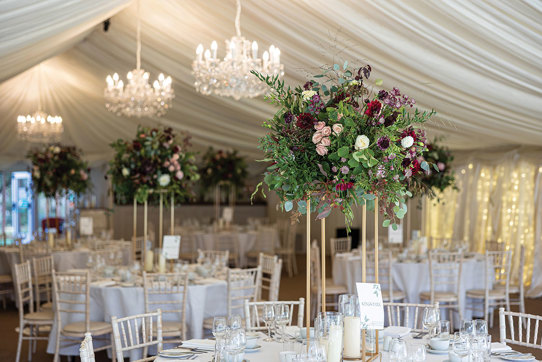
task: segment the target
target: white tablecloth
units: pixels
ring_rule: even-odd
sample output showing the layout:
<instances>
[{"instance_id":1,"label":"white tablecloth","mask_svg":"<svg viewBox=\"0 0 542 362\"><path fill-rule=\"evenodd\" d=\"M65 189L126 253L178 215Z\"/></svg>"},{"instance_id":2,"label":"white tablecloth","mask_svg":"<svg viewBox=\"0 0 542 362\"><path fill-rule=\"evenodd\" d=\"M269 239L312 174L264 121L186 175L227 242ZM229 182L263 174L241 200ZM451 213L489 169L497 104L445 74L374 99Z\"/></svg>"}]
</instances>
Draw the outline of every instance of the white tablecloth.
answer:
<instances>
[{"instance_id":1,"label":"white tablecloth","mask_svg":"<svg viewBox=\"0 0 542 362\"><path fill-rule=\"evenodd\" d=\"M123 317L144 313L144 292L142 287L108 287L91 285L90 294L90 321L110 321L112 316ZM188 338L203 338L203 320L210 317L226 315L227 307L226 303L227 287L226 281L217 281L213 284L201 285L190 285L188 289L186 318ZM54 353L55 347L57 326L55 322L49 337L47 352ZM72 346L61 349L61 355L79 355L79 346ZM75 316L69 323L84 320L83 315L79 316ZM165 314L164 321L170 320L175 317L170 314ZM104 345L95 342L96 346Z\"/></svg>"},{"instance_id":2,"label":"white tablecloth","mask_svg":"<svg viewBox=\"0 0 542 362\"><path fill-rule=\"evenodd\" d=\"M392 278L395 290L401 290L406 293L407 297L406 302L413 303L420 303L419 296L421 292L430 290L430 279L428 262L394 262L392 265ZM333 266L333 280L335 284L346 286L349 293L356 293L356 283L361 281L361 271L362 269L361 256L348 253L335 255ZM485 265L483 260L473 259L463 260L461 280L461 288L460 295L462 303L462 309L463 319L472 319L472 311L466 309L466 290L473 289L484 289L484 269Z\"/></svg>"}]
</instances>

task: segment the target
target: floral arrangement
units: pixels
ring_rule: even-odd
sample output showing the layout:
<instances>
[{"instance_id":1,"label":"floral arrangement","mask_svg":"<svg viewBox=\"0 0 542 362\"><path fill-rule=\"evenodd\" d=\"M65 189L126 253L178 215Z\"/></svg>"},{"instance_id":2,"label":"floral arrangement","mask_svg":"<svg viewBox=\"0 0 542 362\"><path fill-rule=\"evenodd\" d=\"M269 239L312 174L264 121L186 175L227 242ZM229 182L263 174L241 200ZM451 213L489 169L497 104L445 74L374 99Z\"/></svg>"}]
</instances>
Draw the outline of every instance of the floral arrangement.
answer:
<instances>
[{"instance_id":1,"label":"floral arrangement","mask_svg":"<svg viewBox=\"0 0 542 362\"><path fill-rule=\"evenodd\" d=\"M438 145L438 139L436 139L432 142L426 143L427 151L422 154L420 161L424 160L434 165L435 170L429 169L417 175L412 181L410 191L415 195L420 195L424 194L432 198L437 197L436 190L441 192L450 187L457 189L454 184L455 180L455 176L451 166L451 164L454 158L449 149L445 147Z\"/></svg>"},{"instance_id":2,"label":"floral arrangement","mask_svg":"<svg viewBox=\"0 0 542 362\"><path fill-rule=\"evenodd\" d=\"M110 145L115 151L115 155L110 164L109 174L112 178L113 190L117 203L121 204L132 203L134 196L139 203L149 199L149 193L163 191L174 194L176 201L183 201L191 195L191 183L199 179L194 153L187 151L190 145L188 135L176 136L171 128L158 129L139 126L134 140L128 141L120 139Z\"/></svg>"},{"instance_id":3,"label":"floral arrangement","mask_svg":"<svg viewBox=\"0 0 542 362\"><path fill-rule=\"evenodd\" d=\"M222 182L232 185L237 188L243 187L247 176L247 166L244 158L240 157L236 151L224 151L220 150L216 151L211 146L202 158L203 165L200 170L202 180L202 184L206 187L213 187Z\"/></svg>"},{"instance_id":4,"label":"floral arrangement","mask_svg":"<svg viewBox=\"0 0 542 362\"><path fill-rule=\"evenodd\" d=\"M70 146L63 146L59 144L52 144L39 149L33 150L28 153L27 157L31 159L32 165L32 179L35 192L42 193L47 197L53 197L56 195L70 190L79 195L83 193L90 187L89 172L88 164L81 159L81 153L76 147Z\"/></svg>"},{"instance_id":5,"label":"floral arrangement","mask_svg":"<svg viewBox=\"0 0 542 362\"><path fill-rule=\"evenodd\" d=\"M410 111L416 101L394 88L390 91L381 90L374 95L365 84L371 73L370 65L351 70L346 61L342 67L337 64L323 69L323 74L316 75L302 87L298 86L293 90L276 77L265 76L253 71L259 79L267 83L272 91L266 98L281 109L263 125L270 132L259 139L259 146L267 156L263 161L271 163L265 174L264 183L279 195L283 210L292 211L297 203L296 215L305 213L307 198L311 198L311 212L318 212L317 218L326 218L333 209L340 209L344 214L348 226L353 218L352 205L366 202L371 209L375 197L379 197L381 209L385 217L383 225L397 227L395 222L406 214L407 208L403 198L412 196L408 189L408 180L430 167L426 161L419 162L419 157L426 149L425 131L412 126L425 122L435 112Z\"/></svg>"}]
</instances>

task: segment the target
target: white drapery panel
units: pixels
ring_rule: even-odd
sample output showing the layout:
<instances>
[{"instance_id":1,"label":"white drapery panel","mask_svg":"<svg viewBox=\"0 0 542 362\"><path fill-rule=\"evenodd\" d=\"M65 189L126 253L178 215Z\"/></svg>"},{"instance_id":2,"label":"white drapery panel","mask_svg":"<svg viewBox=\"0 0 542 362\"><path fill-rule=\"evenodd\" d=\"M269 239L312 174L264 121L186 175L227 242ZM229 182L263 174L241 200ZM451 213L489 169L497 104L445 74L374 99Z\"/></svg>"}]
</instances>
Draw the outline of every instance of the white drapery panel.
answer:
<instances>
[{"instance_id":1,"label":"white drapery panel","mask_svg":"<svg viewBox=\"0 0 542 362\"><path fill-rule=\"evenodd\" d=\"M5 80L39 63L44 60L66 51L84 39L93 29L95 25L100 23L118 12L128 5L131 0L38 0L1 0L0 8L0 80Z\"/></svg>"},{"instance_id":2,"label":"white drapery panel","mask_svg":"<svg viewBox=\"0 0 542 362\"><path fill-rule=\"evenodd\" d=\"M483 253L485 249L485 241L496 240L505 243L508 250L513 251L512 272L512 279L517 281L521 245L525 245L526 266L524 273L524 282L531 285L529 296L542 296L542 266L538 263L542 249L542 219L541 215L542 199L542 153L527 149L504 152L496 150L483 154L476 152L469 154L460 154L454 166L456 173L456 184L460 191L448 189L440 196L441 202L427 200L424 210L425 224L425 235L437 238L444 238L450 240L464 240L469 242L471 250Z\"/></svg>"},{"instance_id":3,"label":"white drapery panel","mask_svg":"<svg viewBox=\"0 0 542 362\"><path fill-rule=\"evenodd\" d=\"M542 138L542 62L542 4L534 1L515 2L501 1L482 2L462 1L447 2L389 1L384 2L354 1L294 1L282 0L270 2L243 1L241 31L248 39L257 40L261 48L274 44L280 47L286 71L286 82L293 85L303 82L306 74L316 72L321 64L346 59L353 63L370 63L374 70L372 79L384 78L384 87L397 86L417 100L419 107L437 109L438 117L427 127L431 134L447 134L446 143L456 149L479 148L501 145L539 145ZM82 41L66 52L45 62L41 70L50 81L42 90L45 110L63 116L66 130L63 142L80 145L89 159L105 159L112 155L108 145L115 138L132 136L138 123L166 125L193 133L193 142L200 149L209 146L235 148L248 157L260 158L256 138L265 132L260 123L273 114L274 108L261 99L235 101L231 99L198 95L194 90L191 64L198 42L209 46L212 40L219 41L219 55L224 55L224 40L234 34L235 2L220 0L142 0L142 66L155 78L161 71L172 76L176 94L171 111L162 119L123 119L104 111L103 91L106 75L117 71L122 77L135 66L135 6L131 5L113 17L109 33L98 27ZM13 74L50 55L49 50L54 48L56 52L71 46L81 26L102 20L127 1L78 1L45 0L38 2L19 2L28 5L18 14L15 0L0 3L1 17L11 19L8 23L0 22L1 34L15 34L20 28L32 42L31 53L13 48L1 53L2 75ZM40 70L33 68L0 84L0 124L1 130L0 154L4 163L24 159L23 147L16 139L16 115L34 111L37 100L37 87L31 81ZM56 29L49 22L62 24L55 35L42 35L49 29ZM28 21L46 18L42 26L29 26ZM21 62L6 61L14 53ZM51 42L51 36L66 41ZM90 2L96 10L89 11Z\"/></svg>"}]
</instances>

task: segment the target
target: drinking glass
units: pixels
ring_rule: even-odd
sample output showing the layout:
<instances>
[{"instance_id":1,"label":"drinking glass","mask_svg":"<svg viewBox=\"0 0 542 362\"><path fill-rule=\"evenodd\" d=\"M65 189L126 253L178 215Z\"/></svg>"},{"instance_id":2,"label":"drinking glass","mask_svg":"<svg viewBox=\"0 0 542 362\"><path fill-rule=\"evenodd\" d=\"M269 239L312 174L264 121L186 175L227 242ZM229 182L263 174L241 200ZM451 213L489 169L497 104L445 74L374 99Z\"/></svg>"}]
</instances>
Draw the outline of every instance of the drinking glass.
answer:
<instances>
[{"instance_id":1,"label":"drinking glass","mask_svg":"<svg viewBox=\"0 0 542 362\"><path fill-rule=\"evenodd\" d=\"M486 321L482 319L479 319L474 321L474 326L475 334L478 335L487 335L488 333L488 326Z\"/></svg>"},{"instance_id":2,"label":"drinking glass","mask_svg":"<svg viewBox=\"0 0 542 362\"><path fill-rule=\"evenodd\" d=\"M326 353L328 362L338 362L342 360L343 342L343 315L336 312L324 312L326 313L319 312L315 322L315 326L318 342L324 349Z\"/></svg>"},{"instance_id":3,"label":"drinking glass","mask_svg":"<svg viewBox=\"0 0 542 362\"><path fill-rule=\"evenodd\" d=\"M421 362L425 361L426 357L426 350L425 345L413 345L412 348L411 360L414 362Z\"/></svg>"},{"instance_id":4,"label":"drinking glass","mask_svg":"<svg viewBox=\"0 0 542 362\"><path fill-rule=\"evenodd\" d=\"M224 337L226 333L228 328L227 321L225 317L214 317L213 322L213 328L212 333L214 337L218 340Z\"/></svg>"},{"instance_id":5,"label":"drinking glass","mask_svg":"<svg viewBox=\"0 0 542 362\"><path fill-rule=\"evenodd\" d=\"M475 325L473 321L470 321L464 320L461 325L460 330L461 333L469 335L474 335L476 332Z\"/></svg>"},{"instance_id":6,"label":"drinking glass","mask_svg":"<svg viewBox=\"0 0 542 362\"><path fill-rule=\"evenodd\" d=\"M408 356L407 346L405 342L405 341L400 338L394 338L391 343L390 346L390 359L391 361L400 362L406 361Z\"/></svg>"},{"instance_id":7,"label":"drinking glass","mask_svg":"<svg viewBox=\"0 0 542 362\"><path fill-rule=\"evenodd\" d=\"M280 326L281 332L281 336L280 338L283 343L285 340L285 327L288 323L290 319L289 306L285 304L275 304L274 307L274 311L275 321L278 326Z\"/></svg>"},{"instance_id":8,"label":"drinking glass","mask_svg":"<svg viewBox=\"0 0 542 362\"><path fill-rule=\"evenodd\" d=\"M471 357L471 362L483 362L485 358L486 352L488 348L487 345L487 339L485 335L476 335L470 337L471 351L472 352Z\"/></svg>"},{"instance_id":9,"label":"drinking glass","mask_svg":"<svg viewBox=\"0 0 542 362\"><path fill-rule=\"evenodd\" d=\"M233 314L228 318L228 322L230 329L238 329L242 328L242 321L241 316L237 314Z\"/></svg>"},{"instance_id":10,"label":"drinking glass","mask_svg":"<svg viewBox=\"0 0 542 362\"><path fill-rule=\"evenodd\" d=\"M263 341L265 341L269 342L274 340L271 337L271 326L273 322L275 317L274 312L274 305L270 304L265 304L263 307L263 312L262 318L268 330L268 337Z\"/></svg>"},{"instance_id":11,"label":"drinking glass","mask_svg":"<svg viewBox=\"0 0 542 362\"><path fill-rule=\"evenodd\" d=\"M339 311L344 317L344 329L343 338L344 348L343 352L344 358L359 358L360 355L361 333L360 335L361 324L359 302L357 295L347 294L343 294L339 296Z\"/></svg>"},{"instance_id":12,"label":"drinking glass","mask_svg":"<svg viewBox=\"0 0 542 362\"><path fill-rule=\"evenodd\" d=\"M423 317L422 324L423 322L424 329L428 329L429 338L433 337L433 332L436 327L437 327L439 319L440 319L440 314L438 309L433 307L426 307L425 309L424 307Z\"/></svg>"},{"instance_id":13,"label":"drinking glass","mask_svg":"<svg viewBox=\"0 0 542 362\"><path fill-rule=\"evenodd\" d=\"M470 349L469 335L460 332L456 332L452 341L452 350L461 360L469 355Z\"/></svg>"},{"instance_id":14,"label":"drinking glass","mask_svg":"<svg viewBox=\"0 0 542 362\"><path fill-rule=\"evenodd\" d=\"M237 329L229 329L226 335L225 352L226 358L228 362L241 362L243 361L245 346L246 348L246 335L244 329L239 328Z\"/></svg>"},{"instance_id":15,"label":"drinking glass","mask_svg":"<svg viewBox=\"0 0 542 362\"><path fill-rule=\"evenodd\" d=\"M438 337L443 338L449 338L450 336L450 321L446 320L440 320L438 324L437 331Z\"/></svg>"}]
</instances>

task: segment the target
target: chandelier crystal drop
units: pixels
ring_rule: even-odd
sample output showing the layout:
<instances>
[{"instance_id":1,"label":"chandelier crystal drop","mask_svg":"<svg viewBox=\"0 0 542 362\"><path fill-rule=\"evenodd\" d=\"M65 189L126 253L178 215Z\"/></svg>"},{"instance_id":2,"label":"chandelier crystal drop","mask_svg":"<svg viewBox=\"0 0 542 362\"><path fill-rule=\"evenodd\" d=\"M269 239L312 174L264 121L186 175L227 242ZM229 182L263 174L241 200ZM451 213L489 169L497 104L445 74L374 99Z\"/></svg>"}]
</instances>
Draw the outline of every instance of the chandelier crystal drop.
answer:
<instances>
[{"instance_id":1,"label":"chandelier crystal drop","mask_svg":"<svg viewBox=\"0 0 542 362\"><path fill-rule=\"evenodd\" d=\"M24 141L36 143L50 143L59 142L63 133L63 127L62 118L59 116L51 116L40 110L31 115L19 115L17 119L17 130L19 138Z\"/></svg>"},{"instance_id":2,"label":"chandelier crystal drop","mask_svg":"<svg viewBox=\"0 0 542 362\"><path fill-rule=\"evenodd\" d=\"M210 49L204 50L203 44L199 44L196 50L196 58L193 62L193 73L196 79L194 84L197 91L206 95L213 94L232 97L237 100L241 98L252 98L265 94L269 89L266 84L250 73L251 69L263 74L284 76L284 67L280 62L280 49L272 45L262 54L262 58L258 58L258 45L256 41L251 42L241 35L240 26L241 3L237 0L237 10L235 23L236 33L230 40L226 40L226 55L222 60L217 57L218 46L216 41L212 42Z\"/></svg>"},{"instance_id":3,"label":"chandelier crystal drop","mask_svg":"<svg viewBox=\"0 0 542 362\"><path fill-rule=\"evenodd\" d=\"M141 41L140 34L141 30L140 17L140 4L138 0L137 7L137 37L136 68L127 73L127 82L126 86L117 73L107 76L106 80L107 86L104 91L105 103L106 109L119 116L133 117L154 116L159 117L165 115L171 107L171 103L174 96L174 91L172 87L172 80L170 76L165 77L163 73L159 74L158 79L153 82L152 87L149 83L149 73L140 67Z\"/></svg>"}]
</instances>

